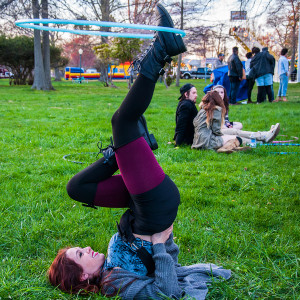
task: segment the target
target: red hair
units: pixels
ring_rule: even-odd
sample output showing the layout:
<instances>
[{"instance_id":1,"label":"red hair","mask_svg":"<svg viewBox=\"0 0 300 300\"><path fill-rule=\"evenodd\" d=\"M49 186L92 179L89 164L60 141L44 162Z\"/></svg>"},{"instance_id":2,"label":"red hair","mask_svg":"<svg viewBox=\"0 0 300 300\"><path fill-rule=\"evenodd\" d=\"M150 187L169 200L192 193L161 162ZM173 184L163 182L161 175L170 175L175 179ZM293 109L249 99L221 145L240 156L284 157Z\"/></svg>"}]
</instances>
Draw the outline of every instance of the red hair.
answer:
<instances>
[{"instance_id":1,"label":"red hair","mask_svg":"<svg viewBox=\"0 0 300 300\"><path fill-rule=\"evenodd\" d=\"M100 278L100 273L99 278L95 278L88 280L80 281L83 271L82 267L66 256L66 251L70 248L64 248L59 251L56 257L50 267L48 271L48 276L49 280L52 285L57 287L63 291L73 294L78 293L82 294L93 293L98 293L100 289L98 282Z\"/></svg>"},{"instance_id":2,"label":"red hair","mask_svg":"<svg viewBox=\"0 0 300 300\"><path fill-rule=\"evenodd\" d=\"M200 107L206 111L207 117L206 122L209 127L211 124L214 112L214 111L217 107L218 106L222 108L222 123L223 125L226 109L224 103L221 97L218 93L217 91L210 91L202 98L202 102L200 103Z\"/></svg>"},{"instance_id":3,"label":"red hair","mask_svg":"<svg viewBox=\"0 0 300 300\"><path fill-rule=\"evenodd\" d=\"M121 289L113 284L116 279L117 279L117 275L112 276L113 270L105 272L100 274L100 269L99 272L99 276L92 279L81 281L80 279L83 272L83 268L71 259L66 256L66 252L70 247L60 249L57 255L50 267L48 271L48 278L50 282L53 286L57 287L61 290L73 294L81 294L98 293L100 292L107 297L112 297L117 295L120 290ZM122 286L121 290L125 289L129 285L133 283L137 279L134 279L126 285Z\"/></svg>"}]
</instances>

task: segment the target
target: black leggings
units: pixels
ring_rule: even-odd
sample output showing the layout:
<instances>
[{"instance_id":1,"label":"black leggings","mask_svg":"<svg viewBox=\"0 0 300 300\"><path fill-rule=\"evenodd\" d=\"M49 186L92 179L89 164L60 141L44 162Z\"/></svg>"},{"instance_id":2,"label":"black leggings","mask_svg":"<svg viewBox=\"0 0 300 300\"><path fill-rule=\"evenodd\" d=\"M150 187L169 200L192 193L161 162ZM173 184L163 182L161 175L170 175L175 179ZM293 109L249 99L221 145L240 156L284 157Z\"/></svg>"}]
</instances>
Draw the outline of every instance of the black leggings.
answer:
<instances>
[{"instance_id":1,"label":"black leggings","mask_svg":"<svg viewBox=\"0 0 300 300\"><path fill-rule=\"evenodd\" d=\"M151 234L162 231L169 227L174 221L176 217L180 198L178 190L176 186L170 178L166 176L156 160L149 146L143 138L138 126L138 121L140 117L145 111L151 101L155 85L156 84L141 74L137 79L118 110L114 114L112 120L113 136L116 152L117 166L112 166L105 164L103 159L98 161L72 178L68 185L68 193L74 199L83 202L82 198L88 195L89 199L89 204L112 207L130 207L132 213L134 218L132 225L133 232L140 234ZM119 166L122 175L111 176ZM79 195L81 200L73 197Z\"/></svg>"},{"instance_id":2,"label":"black leggings","mask_svg":"<svg viewBox=\"0 0 300 300\"><path fill-rule=\"evenodd\" d=\"M139 75L134 84L123 101L119 108L114 114L111 121L112 123L113 136L114 144L115 148L119 148L133 141L142 136L142 135L139 129L138 122L139 119L146 110L150 103L152 98L155 86L155 82L152 81L143 75Z\"/></svg>"}]
</instances>

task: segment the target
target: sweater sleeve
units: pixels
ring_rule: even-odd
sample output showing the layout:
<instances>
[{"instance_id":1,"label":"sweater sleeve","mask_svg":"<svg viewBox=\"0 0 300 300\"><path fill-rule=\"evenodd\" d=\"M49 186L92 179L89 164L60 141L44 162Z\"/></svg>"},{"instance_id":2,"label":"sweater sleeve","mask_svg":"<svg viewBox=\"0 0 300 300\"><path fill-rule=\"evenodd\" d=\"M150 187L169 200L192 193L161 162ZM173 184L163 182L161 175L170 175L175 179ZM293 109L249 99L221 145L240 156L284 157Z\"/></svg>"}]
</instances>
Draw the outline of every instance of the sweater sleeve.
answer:
<instances>
[{"instance_id":1,"label":"sweater sleeve","mask_svg":"<svg viewBox=\"0 0 300 300\"><path fill-rule=\"evenodd\" d=\"M218 136L219 136L223 135L221 131L222 115L221 111L216 109L214 111L212 122L211 128L213 133L214 134Z\"/></svg>"},{"instance_id":2,"label":"sweater sleeve","mask_svg":"<svg viewBox=\"0 0 300 300\"><path fill-rule=\"evenodd\" d=\"M176 243L174 243L173 237L173 233L172 233L169 238L166 242L165 245L166 251L172 258L174 262L176 267L180 267L181 266L178 262L179 249Z\"/></svg>"},{"instance_id":3,"label":"sweater sleeve","mask_svg":"<svg viewBox=\"0 0 300 300\"><path fill-rule=\"evenodd\" d=\"M181 145L183 142L186 135L187 124L188 124L190 116L190 109L187 104L183 104L180 108L178 113L178 117L176 127L176 134L175 139L176 145Z\"/></svg>"},{"instance_id":4,"label":"sweater sleeve","mask_svg":"<svg viewBox=\"0 0 300 300\"><path fill-rule=\"evenodd\" d=\"M176 273L174 261L170 254L167 253L166 249L165 244L153 244L153 250L154 254L153 257L155 264L155 268L154 281L150 283L143 287L136 296L136 299L147 299L151 298L156 299L165 299L166 297L173 298L174 296L179 299L182 295L183 292L180 288L178 282L177 273Z\"/></svg>"}]
</instances>

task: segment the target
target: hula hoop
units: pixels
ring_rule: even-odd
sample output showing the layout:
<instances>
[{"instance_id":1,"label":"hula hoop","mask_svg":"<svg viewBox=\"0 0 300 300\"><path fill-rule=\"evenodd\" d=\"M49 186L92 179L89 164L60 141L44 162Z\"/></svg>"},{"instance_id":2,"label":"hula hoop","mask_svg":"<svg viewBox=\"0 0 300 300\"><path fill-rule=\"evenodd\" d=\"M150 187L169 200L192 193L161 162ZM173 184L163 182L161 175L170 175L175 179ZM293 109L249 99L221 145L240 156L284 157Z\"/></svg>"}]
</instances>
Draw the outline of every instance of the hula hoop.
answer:
<instances>
[{"instance_id":1,"label":"hula hoop","mask_svg":"<svg viewBox=\"0 0 300 300\"><path fill-rule=\"evenodd\" d=\"M272 154L284 155L291 154L300 154L299 152L269 152Z\"/></svg>"},{"instance_id":2,"label":"hula hoop","mask_svg":"<svg viewBox=\"0 0 300 300\"><path fill-rule=\"evenodd\" d=\"M96 152L80 152L82 153L78 153L68 154L63 156L63 159L69 162L75 163L78 164L84 164L88 162L74 161L70 159L67 158L74 155L91 154L89 155L94 154L99 154Z\"/></svg>"},{"instance_id":3,"label":"hula hoop","mask_svg":"<svg viewBox=\"0 0 300 300\"><path fill-rule=\"evenodd\" d=\"M282 141L274 141L271 143L287 143L296 142L299 138L295 136L291 136L292 139L293 137L293 139ZM277 135L283 137L287 137L287 135Z\"/></svg>"},{"instance_id":4,"label":"hula hoop","mask_svg":"<svg viewBox=\"0 0 300 300\"><path fill-rule=\"evenodd\" d=\"M259 144L257 145L264 146L300 146L300 144L294 143L284 143L280 142L278 143L273 143Z\"/></svg>"},{"instance_id":5,"label":"hula hoop","mask_svg":"<svg viewBox=\"0 0 300 300\"><path fill-rule=\"evenodd\" d=\"M77 25L92 25L100 27L112 27L127 28L158 31L179 34L183 37L186 35L184 31L177 29L173 28L156 26L137 24L122 23L112 22L88 21L84 20L75 20L53 19L21 19L23 20L18 20L14 23L19 27L35 29L48 31L67 32L75 34L86 35L107 36L118 37L133 38L152 39L154 35L150 34L143 34L125 33L107 32L69 29L56 28L52 27L35 25L36 24L59 24L66 25L70 24Z\"/></svg>"}]
</instances>

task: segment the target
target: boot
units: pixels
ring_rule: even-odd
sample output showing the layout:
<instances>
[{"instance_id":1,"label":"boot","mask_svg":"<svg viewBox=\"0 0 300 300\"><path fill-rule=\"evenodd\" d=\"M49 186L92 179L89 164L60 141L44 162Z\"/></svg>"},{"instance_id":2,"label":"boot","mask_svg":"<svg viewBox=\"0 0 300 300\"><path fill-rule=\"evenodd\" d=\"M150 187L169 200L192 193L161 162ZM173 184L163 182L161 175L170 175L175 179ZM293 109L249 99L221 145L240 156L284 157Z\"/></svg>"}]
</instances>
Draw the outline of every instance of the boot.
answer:
<instances>
[{"instance_id":1,"label":"boot","mask_svg":"<svg viewBox=\"0 0 300 300\"><path fill-rule=\"evenodd\" d=\"M222 147L217 150L217 153L230 153L234 152L234 149L240 146L240 144L239 140L235 138L235 139L230 140L225 143Z\"/></svg>"},{"instance_id":2,"label":"boot","mask_svg":"<svg viewBox=\"0 0 300 300\"><path fill-rule=\"evenodd\" d=\"M174 56L184 52L187 50L180 34L177 34L165 32L155 32L152 42L147 50L137 59L132 63L132 67L133 71L136 71L155 82L158 80L159 76L165 74L163 68L166 62L170 63L172 61L171 56ZM158 22L157 26L166 27L174 27L171 17L162 5L158 4L156 8L156 13Z\"/></svg>"},{"instance_id":3,"label":"boot","mask_svg":"<svg viewBox=\"0 0 300 300\"><path fill-rule=\"evenodd\" d=\"M143 114L138 121L138 126L141 133L152 150L154 150L158 149L158 145L156 140L153 134L150 134L147 127L147 123L145 118ZM102 153L105 159L104 164L107 163L112 166L116 166L117 164L115 156L115 151L112 138L111 136L111 143L108 147L104 148L102 148L102 142L98 141L97 145L99 149L99 153L97 154L97 158L100 153Z\"/></svg>"}]
</instances>

